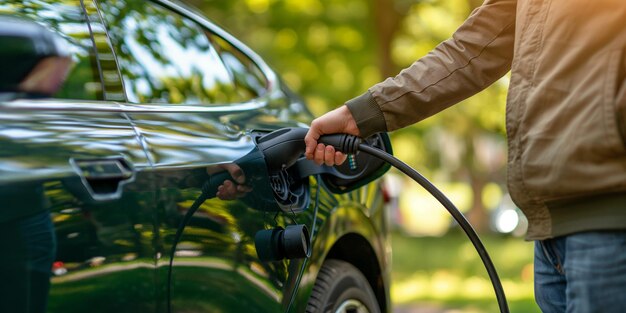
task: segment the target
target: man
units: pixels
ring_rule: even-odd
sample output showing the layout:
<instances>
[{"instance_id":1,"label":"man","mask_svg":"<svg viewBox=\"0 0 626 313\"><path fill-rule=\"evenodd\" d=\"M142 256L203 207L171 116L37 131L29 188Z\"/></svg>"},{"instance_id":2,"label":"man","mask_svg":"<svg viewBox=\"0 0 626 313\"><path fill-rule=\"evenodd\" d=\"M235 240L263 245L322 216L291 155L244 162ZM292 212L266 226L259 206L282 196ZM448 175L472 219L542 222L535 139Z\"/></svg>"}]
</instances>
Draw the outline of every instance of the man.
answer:
<instances>
[{"instance_id":1,"label":"man","mask_svg":"<svg viewBox=\"0 0 626 313\"><path fill-rule=\"evenodd\" d=\"M508 190L529 221L527 239L535 241L535 294L537 303L544 312L622 312L626 309L626 160L626 3L622 0L489 0L475 10L453 36L396 76L374 86L362 95L314 120L306 137L306 157L328 165L342 163L346 156L316 142L321 134L346 133L366 137L376 132L395 130L426 118L484 89L510 70L511 78L507 101L508 171Z\"/></svg>"}]
</instances>

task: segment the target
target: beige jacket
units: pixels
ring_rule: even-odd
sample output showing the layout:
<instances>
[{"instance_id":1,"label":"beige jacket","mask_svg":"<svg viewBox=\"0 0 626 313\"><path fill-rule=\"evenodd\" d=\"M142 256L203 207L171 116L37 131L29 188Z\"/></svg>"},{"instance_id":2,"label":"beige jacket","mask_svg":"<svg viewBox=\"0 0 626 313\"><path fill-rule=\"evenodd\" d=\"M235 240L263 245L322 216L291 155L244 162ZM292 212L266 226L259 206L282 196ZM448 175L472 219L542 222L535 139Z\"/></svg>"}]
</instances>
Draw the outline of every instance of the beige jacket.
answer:
<instances>
[{"instance_id":1,"label":"beige jacket","mask_svg":"<svg viewBox=\"0 0 626 313\"><path fill-rule=\"evenodd\" d=\"M363 136L380 131L391 131L424 119L484 89L510 70L511 78L507 101L506 120L509 151L508 162L508 186L513 199L529 219L528 239L543 239L587 230L626 229L626 0L489 0L476 9L452 37L396 76L372 87L364 94L346 103L355 118Z\"/></svg>"}]
</instances>

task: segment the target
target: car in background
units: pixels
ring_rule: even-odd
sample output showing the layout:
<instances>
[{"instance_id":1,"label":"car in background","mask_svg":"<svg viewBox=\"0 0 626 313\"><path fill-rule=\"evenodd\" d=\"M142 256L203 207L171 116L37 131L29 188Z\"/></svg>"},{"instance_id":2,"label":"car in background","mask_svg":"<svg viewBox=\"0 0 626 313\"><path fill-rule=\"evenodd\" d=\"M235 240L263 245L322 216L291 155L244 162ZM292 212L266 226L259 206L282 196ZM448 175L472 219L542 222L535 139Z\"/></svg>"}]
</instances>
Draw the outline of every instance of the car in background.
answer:
<instances>
[{"instance_id":1,"label":"car in background","mask_svg":"<svg viewBox=\"0 0 626 313\"><path fill-rule=\"evenodd\" d=\"M288 127L307 127L312 117L303 101L285 86L274 71L250 49L191 8L175 1L109 0L0 0L0 187L0 312L327 312L390 312L389 292L390 256L387 219L378 178L387 168L364 155L356 155L351 163L329 169L300 157L293 167L270 170L256 147L274 131ZM382 133L367 140L389 150L388 137ZM370 165L376 170L360 172Z\"/></svg>"}]
</instances>

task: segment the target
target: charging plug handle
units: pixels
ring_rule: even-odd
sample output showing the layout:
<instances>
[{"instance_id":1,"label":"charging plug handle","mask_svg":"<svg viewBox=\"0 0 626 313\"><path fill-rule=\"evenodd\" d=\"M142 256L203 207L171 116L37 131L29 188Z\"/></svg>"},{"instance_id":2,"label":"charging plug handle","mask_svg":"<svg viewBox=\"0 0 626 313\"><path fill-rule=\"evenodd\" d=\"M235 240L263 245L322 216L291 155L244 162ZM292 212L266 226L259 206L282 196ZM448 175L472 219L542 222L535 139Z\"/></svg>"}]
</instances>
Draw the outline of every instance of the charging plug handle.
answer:
<instances>
[{"instance_id":1,"label":"charging plug handle","mask_svg":"<svg viewBox=\"0 0 626 313\"><path fill-rule=\"evenodd\" d=\"M339 151L348 154L352 154L356 153L359 149L359 145L362 143L362 139L356 136L345 134L334 134L330 135L324 135L319 138L318 142L326 145L330 145L334 147L336 151Z\"/></svg>"}]
</instances>

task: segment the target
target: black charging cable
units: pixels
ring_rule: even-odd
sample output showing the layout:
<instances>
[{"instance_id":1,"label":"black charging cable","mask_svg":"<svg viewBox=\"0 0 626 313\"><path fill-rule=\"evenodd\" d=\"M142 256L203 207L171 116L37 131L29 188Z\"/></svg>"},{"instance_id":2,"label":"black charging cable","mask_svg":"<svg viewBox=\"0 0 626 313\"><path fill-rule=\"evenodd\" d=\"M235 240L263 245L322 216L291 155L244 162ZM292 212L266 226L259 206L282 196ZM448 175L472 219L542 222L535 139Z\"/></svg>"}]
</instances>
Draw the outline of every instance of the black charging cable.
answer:
<instances>
[{"instance_id":1,"label":"black charging cable","mask_svg":"<svg viewBox=\"0 0 626 313\"><path fill-rule=\"evenodd\" d=\"M171 249L167 277L166 292L167 304L168 312L171 312L171 291L172 277L173 265L174 257L176 252L177 246L182 236L185 227L188 223L194 214L198 209L204 202L206 200L215 196L215 191L211 191L211 180L207 180L203 185L201 189L201 195L198 197L187 211L180 222L175 235Z\"/></svg>"},{"instance_id":2,"label":"black charging cable","mask_svg":"<svg viewBox=\"0 0 626 313\"><path fill-rule=\"evenodd\" d=\"M480 257L487 271L495 292L500 311L503 313L508 313L509 310L504 291L494 265L486 249L474 229L464 216L446 196L429 181L417 171L398 159L382 150L375 148L363 143L359 137L345 134L323 135L317 141L326 145L331 145L338 151L348 154L354 154L358 151L366 153L385 161L411 178L419 184L438 200L452 216L461 227L474 246Z\"/></svg>"}]
</instances>

